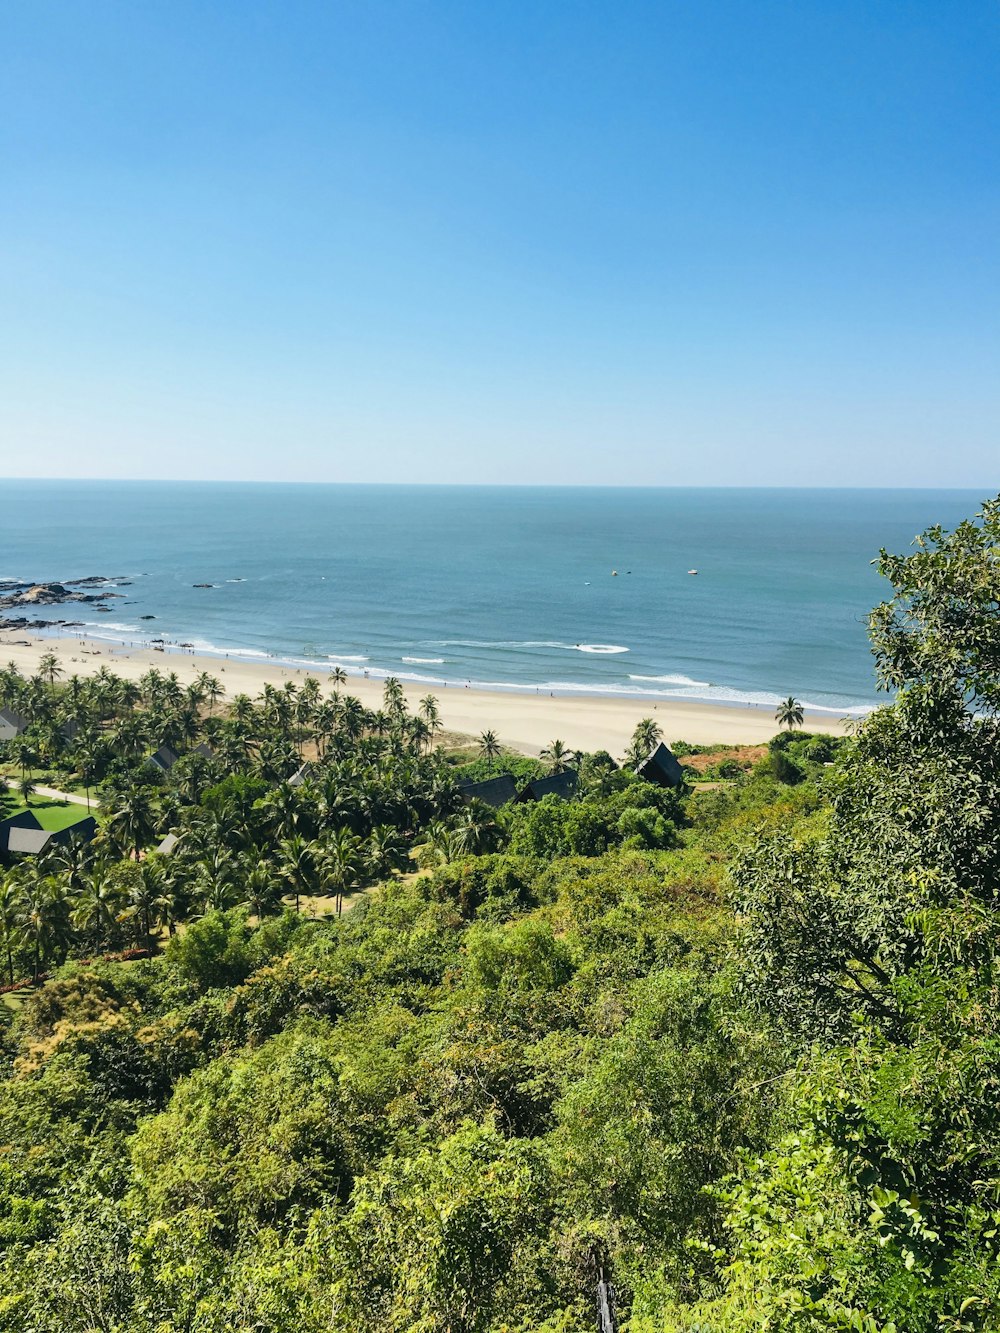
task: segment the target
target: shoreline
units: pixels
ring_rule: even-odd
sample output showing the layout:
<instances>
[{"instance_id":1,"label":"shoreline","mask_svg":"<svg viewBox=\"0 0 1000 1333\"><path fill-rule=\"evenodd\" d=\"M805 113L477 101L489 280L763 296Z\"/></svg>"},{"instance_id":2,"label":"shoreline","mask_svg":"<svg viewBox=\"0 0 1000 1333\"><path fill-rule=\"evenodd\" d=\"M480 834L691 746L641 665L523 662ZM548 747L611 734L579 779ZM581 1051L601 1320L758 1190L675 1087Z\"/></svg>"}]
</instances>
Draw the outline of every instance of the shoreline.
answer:
<instances>
[{"instance_id":1,"label":"shoreline","mask_svg":"<svg viewBox=\"0 0 1000 1333\"><path fill-rule=\"evenodd\" d=\"M658 720L668 744L681 740L694 744L760 744L780 730L770 705L695 702L654 697L530 691L532 687L488 690L453 684L403 682L404 692L412 711L428 692L436 697L445 731L474 737L491 728L507 748L534 756L557 737L574 750L606 750L619 759L639 719L651 716ZM163 649L71 635L12 630L0 636L1 663L13 662L24 675L36 674L43 654L54 653L66 677L94 675L102 666L133 680L152 668L175 672L183 684L205 671L218 677L228 699L239 692L257 696L268 682L277 685L314 675L321 683L331 668L317 664L313 669L274 659L250 659L237 655L213 654L166 644ZM384 680L351 674L342 691L357 696L368 709L380 705ZM802 729L841 736L846 731L843 718L807 710Z\"/></svg>"}]
</instances>

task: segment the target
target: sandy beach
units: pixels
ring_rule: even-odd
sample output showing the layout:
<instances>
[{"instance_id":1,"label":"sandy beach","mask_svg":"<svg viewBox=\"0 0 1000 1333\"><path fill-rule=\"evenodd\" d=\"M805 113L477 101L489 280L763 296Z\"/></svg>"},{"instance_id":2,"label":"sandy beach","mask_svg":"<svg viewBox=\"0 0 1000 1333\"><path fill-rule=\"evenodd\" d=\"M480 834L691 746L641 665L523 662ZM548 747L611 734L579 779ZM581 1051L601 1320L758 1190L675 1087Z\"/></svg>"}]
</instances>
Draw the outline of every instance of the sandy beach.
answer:
<instances>
[{"instance_id":1,"label":"sandy beach","mask_svg":"<svg viewBox=\"0 0 1000 1333\"><path fill-rule=\"evenodd\" d=\"M487 729L495 730L502 744L528 754L536 754L556 737L572 748L586 750L605 749L619 758L639 718L655 716L668 742L682 739L692 744L759 743L770 738L778 728L770 707L738 707L634 698L482 691L454 686L409 686L405 693L412 709L429 691L437 697L442 721L447 731L475 736ZM184 684L206 671L218 677L229 698L238 693L259 694L266 683L281 684L313 674L322 682L327 675L279 663L193 653L187 650L121 646L105 641L7 632L0 637L0 663L13 662L23 674L36 674L42 655L54 652L66 676L94 674L103 666L126 678L138 678L151 668L175 672ZM351 676L344 690L359 697L367 707L379 706L383 681ZM845 728L842 720L829 714L806 714L804 728L841 735Z\"/></svg>"}]
</instances>

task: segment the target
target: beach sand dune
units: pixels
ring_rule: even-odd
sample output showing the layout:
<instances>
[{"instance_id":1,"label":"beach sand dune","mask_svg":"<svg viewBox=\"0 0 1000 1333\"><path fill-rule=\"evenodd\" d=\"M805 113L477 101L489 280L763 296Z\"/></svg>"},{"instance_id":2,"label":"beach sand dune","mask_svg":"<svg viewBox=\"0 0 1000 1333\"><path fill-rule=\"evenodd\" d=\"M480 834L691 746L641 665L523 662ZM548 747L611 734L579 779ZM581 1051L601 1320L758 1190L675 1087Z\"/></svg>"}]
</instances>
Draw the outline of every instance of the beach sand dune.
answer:
<instances>
[{"instance_id":1,"label":"beach sand dune","mask_svg":"<svg viewBox=\"0 0 1000 1333\"><path fill-rule=\"evenodd\" d=\"M778 730L771 707L733 706L633 698L480 691L453 684L448 686L408 686L405 691L412 710L428 692L437 698L442 722L447 731L476 736L491 728L506 747L535 755L556 737L572 748L590 751L604 749L618 758L624 752L637 721L649 715L657 720L668 743L682 739L693 744L752 744L766 741ZM103 666L124 677L136 679L152 667L174 672L184 684L206 671L218 677L229 698L238 693L259 694L265 684L304 680L310 672L273 661L255 661L178 651L122 647L106 641L6 634L0 638L0 663L13 662L23 674L35 674L44 653L55 653L66 676L94 674ZM367 708L379 706L383 682L352 676L343 690L360 698ZM804 729L843 735L844 721L828 714L805 714ZM329 679L324 671L313 672L321 682Z\"/></svg>"}]
</instances>

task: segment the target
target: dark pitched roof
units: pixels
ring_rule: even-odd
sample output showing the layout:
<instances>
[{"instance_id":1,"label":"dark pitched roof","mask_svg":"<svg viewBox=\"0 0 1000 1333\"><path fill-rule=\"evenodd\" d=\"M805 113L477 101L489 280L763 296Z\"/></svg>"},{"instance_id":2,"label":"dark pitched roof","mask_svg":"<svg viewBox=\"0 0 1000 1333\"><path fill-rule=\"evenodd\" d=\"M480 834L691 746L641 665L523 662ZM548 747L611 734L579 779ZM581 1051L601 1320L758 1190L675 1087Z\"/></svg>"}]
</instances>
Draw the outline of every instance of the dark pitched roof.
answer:
<instances>
[{"instance_id":1,"label":"dark pitched roof","mask_svg":"<svg viewBox=\"0 0 1000 1333\"><path fill-rule=\"evenodd\" d=\"M29 724L27 719L10 708L0 708L0 732L12 732L15 736L26 730Z\"/></svg>"},{"instance_id":2,"label":"dark pitched roof","mask_svg":"<svg viewBox=\"0 0 1000 1333\"><path fill-rule=\"evenodd\" d=\"M678 787L684 782L683 772L677 759L665 744L661 742L651 752L649 756L635 768L635 772L644 779L662 786Z\"/></svg>"},{"instance_id":3,"label":"dark pitched roof","mask_svg":"<svg viewBox=\"0 0 1000 1333\"><path fill-rule=\"evenodd\" d=\"M98 825L96 818L92 816L87 816L60 831L60 841L78 840L91 841L96 834Z\"/></svg>"},{"instance_id":4,"label":"dark pitched roof","mask_svg":"<svg viewBox=\"0 0 1000 1333\"><path fill-rule=\"evenodd\" d=\"M11 829L8 836L7 849L10 854L37 854L45 850L56 836L53 832L39 828L24 827Z\"/></svg>"},{"instance_id":5,"label":"dark pitched roof","mask_svg":"<svg viewBox=\"0 0 1000 1333\"><path fill-rule=\"evenodd\" d=\"M34 826L24 826L11 830L7 843L7 849L10 853L27 854L37 854L56 844L65 845L74 840L90 841L94 837L97 827L96 819L92 816L88 816L58 831L43 830L35 819Z\"/></svg>"},{"instance_id":6,"label":"dark pitched roof","mask_svg":"<svg viewBox=\"0 0 1000 1333\"><path fill-rule=\"evenodd\" d=\"M311 777L312 770L310 763L303 763L299 768L288 780L288 785L292 787L298 787Z\"/></svg>"},{"instance_id":7,"label":"dark pitched roof","mask_svg":"<svg viewBox=\"0 0 1000 1333\"><path fill-rule=\"evenodd\" d=\"M177 755L168 745L163 745L156 752L149 756L146 762L156 766L164 772L169 772L178 759Z\"/></svg>"},{"instance_id":8,"label":"dark pitched roof","mask_svg":"<svg viewBox=\"0 0 1000 1333\"><path fill-rule=\"evenodd\" d=\"M518 802L537 801L548 795L555 795L565 800L572 797L577 787L578 775L575 769L566 769L561 772L551 774L534 780L526 785L517 797Z\"/></svg>"},{"instance_id":9,"label":"dark pitched roof","mask_svg":"<svg viewBox=\"0 0 1000 1333\"><path fill-rule=\"evenodd\" d=\"M73 741L80 731L80 724L76 718L70 718L63 722L60 727L61 734L68 741Z\"/></svg>"},{"instance_id":10,"label":"dark pitched roof","mask_svg":"<svg viewBox=\"0 0 1000 1333\"><path fill-rule=\"evenodd\" d=\"M517 790L514 778L507 774L481 782L462 784L459 789L463 800L467 802L475 799L496 808L516 799Z\"/></svg>"},{"instance_id":11,"label":"dark pitched roof","mask_svg":"<svg viewBox=\"0 0 1000 1333\"><path fill-rule=\"evenodd\" d=\"M214 758L214 752L211 747L204 741L198 744L191 753L210 759Z\"/></svg>"},{"instance_id":12,"label":"dark pitched roof","mask_svg":"<svg viewBox=\"0 0 1000 1333\"><path fill-rule=\"evenodd\" d=\"M15 829L40 829L41 825L31 810L25 810L0 822L0 852L6 852L8 848L8 843L10 832Z\"/></svg>"}]
</instances>

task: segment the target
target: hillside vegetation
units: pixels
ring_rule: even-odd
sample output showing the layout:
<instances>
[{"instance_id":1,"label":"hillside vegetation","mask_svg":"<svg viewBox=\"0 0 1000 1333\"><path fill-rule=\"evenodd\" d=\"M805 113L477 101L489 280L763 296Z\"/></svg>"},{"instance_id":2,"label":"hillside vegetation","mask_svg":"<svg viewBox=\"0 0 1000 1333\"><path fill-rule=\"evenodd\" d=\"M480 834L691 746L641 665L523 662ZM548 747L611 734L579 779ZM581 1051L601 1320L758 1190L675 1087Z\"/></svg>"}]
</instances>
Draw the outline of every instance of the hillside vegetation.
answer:
<instances>
[{"instance_id":1,"label":"hillside vegetation","mask_svg":"<svg viewBox=\"0 0 1000 1333\"><path fill-rule=\"evenodd\" d=\"M435 749L432 699L414 720L391 682L380 714L313 686L221 706L209 683L187 698L157 675L133 693L107 673L99 684L2 677L6 700L32 722L11 762L60 764L100 787L103 828L95 842L9 865L0 886L0 941L9 982L34 977L5 1007L0 1090L0 1329L46 1333L319 1333L574 1333L595 1328L597 1268L613 1279L621 1328L632 1333L862 1330L866 1333L963 1333L1000 1327L1000 1033L996 902L1000 853L1000 500L952 534L932 529L909 557L881 556L891 595L870 620L876 664L892 699L842 743L784 731L763 754L725 756L709 790L662 791L601 755L580 757L577 797L492 810L460 800L454 765ZM349 912L313 918L300 908L322 895L334 907L370 888ZM164 778L142 760L164 742L183 755ZM179 838L169 855L150 850L172 828ZM69 714L84 724L70 741L57 725ZM289 786L304 755L312 770Z\"/></svg>"}]
</instances>

